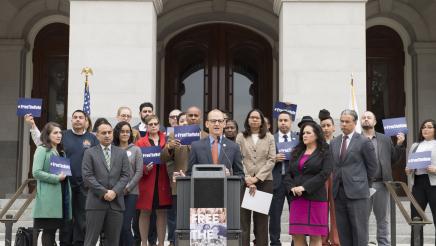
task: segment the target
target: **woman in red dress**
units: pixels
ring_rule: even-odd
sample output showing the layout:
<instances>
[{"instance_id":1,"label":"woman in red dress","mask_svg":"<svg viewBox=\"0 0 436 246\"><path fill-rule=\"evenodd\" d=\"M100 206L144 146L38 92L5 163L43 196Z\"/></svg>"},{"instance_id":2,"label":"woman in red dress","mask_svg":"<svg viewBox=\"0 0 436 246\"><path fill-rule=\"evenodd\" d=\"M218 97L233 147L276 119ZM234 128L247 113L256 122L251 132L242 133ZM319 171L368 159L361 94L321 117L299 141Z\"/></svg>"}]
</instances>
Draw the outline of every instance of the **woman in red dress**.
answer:
<instances>
[{"instance_id":1,"label":"woman in red dress","mask_svg":"<svg viewBox=\"0 0 436 246\"><path fill-rule=\"evenodd\" d=\"M164 246L164 242L166 230L167 210L172 205L169 179L167 173L166 163L157 164L149 163L144 163L143 175L139 183L139 195L136 207L141 210L139 221L139 226L141 237L142 245L147 245L147 241L150 221L150 216L152 211L156 211L157 219L156 223L158 238L158 246ZM156 115L151 115L146 118L147 130L146 135L138 140L136 143L137 146L142 147L158 146L162 149L166 145L165 133L159 131L159 120Z\"/></svg>"}]
</instances>

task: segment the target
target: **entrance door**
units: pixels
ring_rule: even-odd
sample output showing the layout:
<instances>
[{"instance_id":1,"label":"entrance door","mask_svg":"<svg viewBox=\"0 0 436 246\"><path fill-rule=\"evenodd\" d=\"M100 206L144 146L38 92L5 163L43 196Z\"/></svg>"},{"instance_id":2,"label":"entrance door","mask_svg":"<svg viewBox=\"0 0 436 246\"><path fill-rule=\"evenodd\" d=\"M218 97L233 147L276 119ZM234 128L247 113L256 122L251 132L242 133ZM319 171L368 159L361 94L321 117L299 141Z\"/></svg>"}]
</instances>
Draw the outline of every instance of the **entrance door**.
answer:
<instances>
[{"instance_id":1,"label":"entrance door","mask_svg":"<svg viewBox=\"0 0 436 246\"><path fill-rule=\"evenodd\" d=\"M262 37L253 31L239 26L227 24L208 24L191 28L179 34L170 41L166 47L165 82L165 97L164 104L165 116L174 108L180 108L183 112L190 106L197 106L205 112L217 108L229 112L242 128L245 115L253 108L258 108L264 112L266 116L271 116L272 104L272 49L269 43Z\"/></svg>"},{"instance_id":2,"label":"entrance door","mask_svg":"<svg viewBox=\"0 0 436 246\"><path fill-rule=\"evenodd\" d=\"M384 26L375 26L368 29L366 33L367 39L367 109L375 113L377 120L376 131L383 132L382 119L388 118L401 117L405 117L405 103L404 80L404 64L405 58L403 44L401 38L395 31L388 27ZM393 172L394 180L406 181L406 177L404 173L405 161L405 153L397 166L393 167Z\"/></svg>"},{"instance_id":3,"label":"entrance door","mask_svg":"<svg viewBox=\"0 0 436 246\"><path fill-rule=\"evenodd\" d=\"M35 39L33 54L33 77L32 98L43 98L43 110L40 118L36 118L35 121L40 131L47 122L52 121L59 123L62 127L62 129L66 129L67 123L68 73L69 34L69 29L68 25L57 23L46 25L38 34ZM32 177L32 173L31 175L33 154L36 148L32 141L30 141L31 144L30 165L28 177Z\"/></svg>"}]
</instances>

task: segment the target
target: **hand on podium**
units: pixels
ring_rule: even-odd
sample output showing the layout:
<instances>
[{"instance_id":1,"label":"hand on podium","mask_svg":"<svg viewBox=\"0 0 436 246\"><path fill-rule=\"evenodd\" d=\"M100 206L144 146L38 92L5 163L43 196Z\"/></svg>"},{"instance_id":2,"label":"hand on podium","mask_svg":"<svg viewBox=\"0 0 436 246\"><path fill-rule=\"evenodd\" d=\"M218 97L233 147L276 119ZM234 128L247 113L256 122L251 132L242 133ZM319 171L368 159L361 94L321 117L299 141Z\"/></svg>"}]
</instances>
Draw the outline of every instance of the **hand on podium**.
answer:
<instances>
[{"instance_id":1,"label":"hand on podium","mask_svg":"<svg viewBox=\"0 0 436 246\"><path fill-rule=\"evenodd\" d=\"M174 172L173 175L173 182L176 182L176 178L179 177L184 177L186 176L184 172L183 171L183 170L178 171L180 172Z\"/></svg>"}]
</instances>

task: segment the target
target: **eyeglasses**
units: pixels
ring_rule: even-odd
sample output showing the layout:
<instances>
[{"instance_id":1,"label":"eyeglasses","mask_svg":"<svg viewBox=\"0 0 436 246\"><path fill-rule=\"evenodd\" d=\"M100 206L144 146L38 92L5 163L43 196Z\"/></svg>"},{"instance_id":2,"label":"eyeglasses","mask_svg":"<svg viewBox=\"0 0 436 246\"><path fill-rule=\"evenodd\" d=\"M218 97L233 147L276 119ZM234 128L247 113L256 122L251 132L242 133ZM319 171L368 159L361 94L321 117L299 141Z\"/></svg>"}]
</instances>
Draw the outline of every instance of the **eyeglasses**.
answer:
<instances>
[{"instance_id":1,"label":"eyeglasses","mask_svg":"<svg viewBox=\"0 0 436 246\"><path fill-rule=\"evenodd\" d=\"M130 118L133 116L125 114L121 114L120 117L125 118Z\"/></svg>"},{"instance_id":2,"label":"eyeglasses","mask_svg":"<svg viewBox=\"0 0 436 246\"><path fill-rule=\"evenodd\" d=\"M177 115L170 115L169 118L172 119L177 119Z\"/></svg>"},{"instance_id":3,"label":"eyeglasses","mask_svg":"<svg viewBox=\"0 0 436 246\"><path fill-rule=\"evenodd\" d=\"M188 117L199 117L199 114L187 114Z\"/></svg>"},{"instance_id":4,"label":"eyeglasses","mask_svg":"<svg viewBox=\"0 0 436 246\"><path fill-rule=\"evenodd\" d=\"M157 126L160 124L158 123L149 123L146 125L151 126Z\"/></svg>"},{"instance_id":5,"label":"eyeglasses","mask_svg":"<svg viewBox=\"0 0 436 246\"><path fill-rule=\"evenodd\" d=\"M222 124L226 121L222 119L212 119L207 121L211 122L213 124L220 123L218 124Z\"/></svg>"}]
</instances>

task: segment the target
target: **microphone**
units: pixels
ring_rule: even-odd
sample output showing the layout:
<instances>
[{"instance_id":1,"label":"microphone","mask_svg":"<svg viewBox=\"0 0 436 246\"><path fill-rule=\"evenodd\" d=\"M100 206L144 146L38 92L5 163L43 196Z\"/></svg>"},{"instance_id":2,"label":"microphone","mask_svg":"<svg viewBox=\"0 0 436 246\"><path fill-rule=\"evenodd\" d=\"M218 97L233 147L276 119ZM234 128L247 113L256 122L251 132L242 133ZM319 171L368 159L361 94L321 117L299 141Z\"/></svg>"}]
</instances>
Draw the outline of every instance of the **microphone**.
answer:
<instances>
[{"instance_id":1,"label":"microphone","mask_svg":"<svg viewBox=\"0 0 436 246\"><path fill-rule=\"evenodd\" d=\"M217 139L221 146L222 147L221 150L223 153L225 157L229 163L230 169L229 171L233 176L232 163L229 158L225 151L226 144L224 143L222 143L218 140L220 140L220 136L218 136Z\"/></svg>"}]
</instances>

